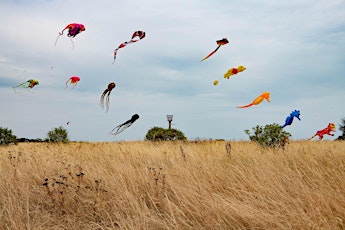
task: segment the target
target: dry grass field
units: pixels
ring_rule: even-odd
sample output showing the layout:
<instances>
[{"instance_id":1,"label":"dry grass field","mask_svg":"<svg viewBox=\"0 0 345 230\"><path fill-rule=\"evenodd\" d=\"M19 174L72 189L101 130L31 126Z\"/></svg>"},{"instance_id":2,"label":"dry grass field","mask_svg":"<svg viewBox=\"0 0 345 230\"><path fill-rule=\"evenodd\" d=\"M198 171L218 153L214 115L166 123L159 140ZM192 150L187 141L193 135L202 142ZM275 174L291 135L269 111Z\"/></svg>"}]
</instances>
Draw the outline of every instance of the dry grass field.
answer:
<instances>
[{"instance_id":1,"label":"dry grass field","mask_svg":"<svg viewBox=\"0 0 345 230\"><path fill-rule=\"evenodd\" d=\"M292 141L284 150L263 149L250 142L201 141L197 142L156 142L136 142L88 143L51 144L45 143L20 143L16 145L0 147L0 229L239 229L345 229L345 142L333 141Z\"/></svg>"}]
</instances>

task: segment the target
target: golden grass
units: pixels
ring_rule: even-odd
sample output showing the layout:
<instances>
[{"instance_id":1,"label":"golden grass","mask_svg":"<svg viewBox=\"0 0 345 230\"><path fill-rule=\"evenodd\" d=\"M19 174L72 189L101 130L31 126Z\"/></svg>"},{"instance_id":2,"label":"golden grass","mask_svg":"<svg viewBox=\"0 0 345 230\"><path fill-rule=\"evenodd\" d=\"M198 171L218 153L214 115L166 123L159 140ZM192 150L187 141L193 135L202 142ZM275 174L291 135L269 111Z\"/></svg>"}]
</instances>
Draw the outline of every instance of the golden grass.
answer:
<instances>
[{"instance_id":1,"label":"golden grass","mask_svg":"<svg viewBox=\"0 0 345 230\"><path fill-rule=\"evenodd\" d=\"M284 150L263 149L250 142L234 142L214 141L202 141L200 142L164 142L76 143L63 144L25 143L0 148L0 229L7 229L345 229L345 142L317 141L310 142L302 141L291 142Z\"/></svg>"}]
</instances>

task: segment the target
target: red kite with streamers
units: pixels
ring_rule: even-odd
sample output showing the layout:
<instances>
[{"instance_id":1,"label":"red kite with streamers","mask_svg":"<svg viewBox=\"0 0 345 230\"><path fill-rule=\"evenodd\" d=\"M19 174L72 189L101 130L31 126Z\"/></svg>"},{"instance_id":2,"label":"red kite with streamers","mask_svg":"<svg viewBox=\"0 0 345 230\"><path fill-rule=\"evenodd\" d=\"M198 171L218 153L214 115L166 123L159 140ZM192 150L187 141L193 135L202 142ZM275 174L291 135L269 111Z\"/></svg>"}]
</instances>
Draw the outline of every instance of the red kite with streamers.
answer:
<instances>
[{"instance_id":1,"label":"red kite with streamers","mask_svg":"<svg viewBox=\"0 0 345 230\"><path fill-rule=\"evenodd\" d=\"M116 58L117 52L119 49L124 47L129 44L134 43L144 38L145 38L145 32L143 31L137 31L133 33L132 38L130 41L122 43L114 50L114 58L113 65L114 63ZM137 37L140 39L135 39Z\"/></svg>"},{"instance_id":2,"label":"red kite with streamers","mask_svg":"<svg viewBox=\"0 0 345 230\"><path fill-rule=\"evenodd\" d=\"M73 76L69 78L66 82L66 88L64 89L68 88L68 84L69 82L72 86L73 85L72 89L77 85L80 80L81 79L77 76Z\"/></svg>"},{"instance_id":3,"label":"red kite with streamers","mask_svg":"<svg viewBox=\"0 0 345 230\"><path fill-rule=\"evenodd\" d=\"M218 49L223 45L225 45L229 43L227 39L228 38L223 38L223 39L216 41L216 42L218 46L217 48L201 60L202 61L206 60L207 59L211 56L216 52L217 52Z\"/></svg>"}]
</instances>

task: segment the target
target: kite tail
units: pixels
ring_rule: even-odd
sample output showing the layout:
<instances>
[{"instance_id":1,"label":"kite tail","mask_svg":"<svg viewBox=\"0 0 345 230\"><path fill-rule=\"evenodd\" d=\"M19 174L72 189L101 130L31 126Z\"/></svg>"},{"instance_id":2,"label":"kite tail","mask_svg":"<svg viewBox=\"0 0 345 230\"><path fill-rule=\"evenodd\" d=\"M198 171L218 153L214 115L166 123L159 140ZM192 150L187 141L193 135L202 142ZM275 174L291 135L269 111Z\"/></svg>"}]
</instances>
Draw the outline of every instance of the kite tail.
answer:
<instances>
[{"instance_id":1,"label":"kite tail","mask_svg":"<svg viewBox=\"0 0 345 230\"><path fill-rule=\"evenodd\" d=\"M111 130L108 134L110 135L114 135L115 136L119 130L121 125L118 125L118 126ZM112 132L116 129L115 133Z\"/></svg>"},{"instance_id":2,"label":"kite tail","mask_svg":"<svg viewBox=\"0 0 345 230\"><path fill-rule=\"evenodd\" d=\"M219 45L216 49L209 54L200 61L201 62L205 60L211 56L216 52L217 52L217 51L220 47L222 45Z\"/></svg>"},{"instance_id":3,"label":"kite tail","mask_svg":"<svg viewBox=\"0 0 345 230\"><path fill-rule=\"evenodd\" d=\"M71 37L69 37L72 44L72 49L74 49L74 43Z\"/></svg>"},{"instance_id":4,"label":"kite tail","mask_svg":"<svg viewBox=\"0 0 345 230\"><path fill-rule=\"evenodd\" d=\"M109 95L110 97L110 93L109 93L106 99L106 112L110 111L109 110L110 100Z\"/></svg>"},{"instance_id":5,"label":"kite tail","mask_svg":"<svg viewBox=\"0 0 345 230\"><path fill-rule=\"evenodd\" d=\"M237 108L246 108L254 105L255 104L251 103L250 104L242 106L237 106Z\"/></svg>"},{"instance_id":6,"label":"kite tail","mask_svg":"<svg viewBox=\"0 0 345 230\"><path fill-rule=\"evenodd\" d=\"M313 139L316 135L317 137L317 134L314 135L307 140L309 140Z\"/></svg>"},{"instance_id":7,"label":"kite tail","mask_svg":"<svg viewBox=\"0 0 345 230\"><path fill-rule=\"evenodd\" d=\"M55 43L55 47L59 38L63 33L58 32L60 33L59 34L56 39Z\"/></svg>"}]
</instances>

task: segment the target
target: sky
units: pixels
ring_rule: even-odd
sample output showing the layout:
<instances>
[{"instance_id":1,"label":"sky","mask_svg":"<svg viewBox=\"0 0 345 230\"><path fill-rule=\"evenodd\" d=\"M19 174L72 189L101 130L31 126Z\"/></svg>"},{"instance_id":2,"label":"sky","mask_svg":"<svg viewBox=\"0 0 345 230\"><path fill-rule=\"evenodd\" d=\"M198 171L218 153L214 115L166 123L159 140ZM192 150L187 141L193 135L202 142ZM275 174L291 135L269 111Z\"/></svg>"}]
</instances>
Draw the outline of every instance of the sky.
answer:
<instances>
[{"instance_id":1,"label":"sky","mask_svg":"<svg viewBox=\"0 0 345 230\"><path fill-rule=\"evenodd\" d=\"M296 140L307 139L333 121L337 126L336 136L324 138L331 140L342 134L338 129L341 119L345 117L344 103L345 95L345 0L293 0L289 1L267 0L164 0L127 1L107 0L1 0L0 5L0 127L9 128L19 138L46 138L48 131L61 126L67 129L71 141L129 141L144 140L147 131L154 126L168 128L167 115L173 115L172 127L183 132L188 139L206 139L249 140L244 130L275 123L283 125L286 118L294 109L300 110L301 121L295 119L292 125L284 128ZM73 38L74 47L65 32L54 46L58 33L71 23L83 23L87 29ZM109 112L103 111L99 104L101 94L110 82L116 82L116 88L111 92ZM133 33L140 30L147 34L144 39L118 50L117 59L113 65L113 51L122 43L130 40ZM115 137L108 134L113 128L131 118L134 113L141 117L129 128ZM235 107L247 104L266 90L271 93L271 102L264 101L258 105L243 109ZM16 88L19 93L15 94L12 87L33 78L40 82L30 92L25 89ZM247 70L225 80L223 76L228 69L241 65L246 66ZM199 61L217 47L216 41L226 37L230 43L221 47L213 56L203 62ZM82 79L73 90L65 85L68 78L75 75ZM219 84L214 87L213 80L219 80Z\"/></svg>"}]
</instances>

